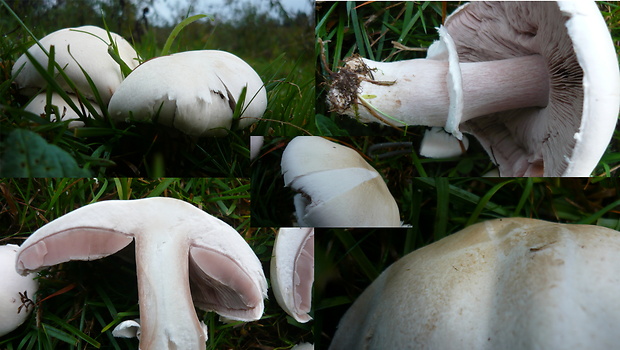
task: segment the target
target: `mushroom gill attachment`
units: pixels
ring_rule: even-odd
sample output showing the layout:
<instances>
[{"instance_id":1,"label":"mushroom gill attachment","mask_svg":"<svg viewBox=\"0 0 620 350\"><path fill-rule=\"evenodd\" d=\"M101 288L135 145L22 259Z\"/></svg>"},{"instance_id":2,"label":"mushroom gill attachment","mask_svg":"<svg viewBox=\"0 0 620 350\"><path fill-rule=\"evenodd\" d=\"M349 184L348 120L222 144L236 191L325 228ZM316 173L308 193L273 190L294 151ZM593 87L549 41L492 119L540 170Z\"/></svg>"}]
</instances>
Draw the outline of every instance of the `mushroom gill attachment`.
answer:
<instances>
[{"instance_id":1,"label":"mushroom gill attachment","mask_svg":"<svg viewBox=\"0 0 620 350\"><path fill-rule=\"evenodd\" d=\"M186 202L172 198L154 197L135 200L115 200L98 202L77 209L45 225L31 235L22 245L17 255L16 268L22 274L71 260L94 260L113 254L134 241L135 246L140 314L140 348L145 349L204 349L206 338L204 326L197 318L194 305L207 311L215 311L228 318L246 321L260 319L264 308L263 300L266 296L267 285L260 262L246 241L229 225Z\"/></svg>"},{"instance_id":2,"label":"mushroom gill attachment","mask_svg":"<svg viewBox=\"0 0 620 350\"><path fill-rule=\"evenodd\" d=\"M405 256L389 267L361 294L342 318L329 349L547 349L610 349L620 343L620 334L616 331L620 316L620 281L618 277L620 266L620 232L600 226L561 224L531 219L509 218L489 221L473 225Z\"/></svg>"}]
</instances>

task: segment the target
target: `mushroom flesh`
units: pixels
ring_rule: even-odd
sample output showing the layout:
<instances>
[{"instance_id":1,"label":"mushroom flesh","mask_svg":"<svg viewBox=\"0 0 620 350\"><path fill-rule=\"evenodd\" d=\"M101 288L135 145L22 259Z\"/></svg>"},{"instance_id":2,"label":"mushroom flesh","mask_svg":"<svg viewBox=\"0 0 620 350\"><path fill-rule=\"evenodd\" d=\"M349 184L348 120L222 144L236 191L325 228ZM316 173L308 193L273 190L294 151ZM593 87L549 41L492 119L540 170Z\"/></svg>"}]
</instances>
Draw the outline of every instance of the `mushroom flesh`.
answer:
<instances>
[{"instance_id":1,"label":"mushroom flesh","mask_svg":"<svg viewBox=\"0 0 620 350\"><path fill-rule=\"evenodd\" d=\"M203 326L197 317L194 306L207 311L214 311L227 319L245 321L257 320L261 317L264 307L263 300L266 296L267 285L260 262L248 244L231 226L188 203L177 199L158 197L134 200L113 200L94 203L75 210L45 225L31 235L22 245L17 255L16 266L18 272L23 274L70 260L94 260L113 254L134 241L140 313L140 348L145 349L204 349L206 338Z\"/></svg>"}]
</instances>

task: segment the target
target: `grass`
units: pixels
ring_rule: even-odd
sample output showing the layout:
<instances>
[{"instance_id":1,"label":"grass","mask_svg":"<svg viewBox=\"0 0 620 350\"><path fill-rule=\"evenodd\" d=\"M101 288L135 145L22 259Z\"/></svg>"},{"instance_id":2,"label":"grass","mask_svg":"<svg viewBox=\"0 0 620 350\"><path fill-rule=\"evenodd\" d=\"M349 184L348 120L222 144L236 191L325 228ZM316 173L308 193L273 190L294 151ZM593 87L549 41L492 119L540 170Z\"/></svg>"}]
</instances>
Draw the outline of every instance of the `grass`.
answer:
<instances>
[{"instance_id":1,"label":"grass","mask_svg":"<svg viewBox=\"0 0 620 350\"><path fill-rule=\"evenodd\" d=\"M92 176L145 176L149 177L172 176L246 177L249 173L249 134L261 134L298 135L313 132L313 126L310 119L314 112L314 81L310 47L288 47L289 51L278 51L278 40L270 42L271 47L257 47L265 42L257 42L241 48L236 48L238 40L228 40L228 47L221 41L210 39L205 42L203 38L231 34L232 29L225 24L213 27L208 23L198 22L192 23L178 33L169 28L169 37L165 45L160 39L162 28L152 28L134 46L142 58L146 60L156 57L167 51L171 53L189 50L203 49L238 50L232 51L247 61L261 76L268 94L268 105L264 116L248 129L232 131L226 138L201 138L189 137L171 128L151 123L113 123L108 119L107 106L103 105L101 114L91 111L95 119L89 119L78 105L75 109L87 125L74 131L68 128L68 122L50 122L51 110L41 117L24 111L24 107L30 99L19 94L12 82L11 69L15 60L35 41L27 32L34 30L33 36L40 37L50 32L29 22L20 25L21 20L31 20L27 13L11 14L3 0L0 7L3 14L0 30L8 34L0 45L0 74L3 78L0 88L0 127L0 146L6 157L13 157L7 151L6 139L13 129L24 129L32 131L49 143L59 147L82 168L87 169ZM278 33L302 33L310 43L310 23L299 21L287 27L269 23ZM67 96L46 68L41 66L41 72L51 84L47 93L55 92ZM4 176L15 176L5 170L0 170ZM74 89L73 93L80 94L79 89ZM77 22L67 24L77 26ZM251 54L261 51L261 55ZM241 28L234 33L242 32Z\"/></svg>"},{"instance_id":2,"label":"grass","mask_svg":"<svg viewBox=\"0 0 620 350\"><path fill-rule=\"evenodd\" d=\"M414 190L410 215L412 227L405 229L355 229L351 230L333 229L329 230L317 229L315 237L315 272L314 297L316 348L326 348L334 333L338 321L358 295L389 265L408 253L458 231L474 223L501 217L524 217L541 219L554 222L598 225L620 230L620 178L587 179L583 178L523 178L501 179L479 178L414 178L413 183Z\"/></svg>"},{"instance_id":3,"label":"grass","mask_svg":"<svg viewBox=\"0 0 620 350\"><path fill-rule=\"evenodd\" d=\"M273 228L250 228L249 179L164 178L160 179L126 178L90 179L64 179L0 179L0 187L7 204L0 218L0 242L21 244L27 236L46 223L72 210L92 202L115 199L132 199L160 196L182 199L221 219L236 229L250 245L263 265L267 278L275 233ZM38 303L31 317L17 330L0 339L0 349L77 349L88 348L111 349L138 349L138 340L113 338L110 331L120 321L139 317L135 267L113 255L103 259L85 262L67 262L40 272L40 289L36 296L30 296ZM219 321L218 316L198 310L198 316L210 328L207 349L246 349L264 346L284 349L301 340L312 341L309 325L296 324L277 304L270 289L269 299L265 300L265 313L260 321L245 323L225 324Z\"/></svg>"},{"instance_id":4,"label":"grass","mask_svg":"<svg viewBox=\"0 0 620 350\"><path fill-rule=\"evenodd\" d=\"M394 61L426 57L425 49L438 37L435 28L442 23L446 16L459 6L462 2L409 2L325 2L317 4L316 48L317 84L317 123L321 122L323 126L322 131L325 136L343 136L376 135L393 136L401 135L405 132L373 123L366 125L346 116L341 116L329 111L325 101L331 71L336 72L346 57L356 54L378 61ZM479 176L495 168L485 151L473 137L469 137L470 141L470 148L464 156L447 159L429 159L414 155L415 176ZM620 166L620 126L618 126L607 150L593 173L594 175L609 176ZM616 2L600 2L599 7L611 32L616 50L620 57L620 5ZM406 132L414 144L414 149L418 149L425 127L411 126L406 128ZM406 47L423 50L414 51L397 48L394 42ZM324 52L324 62L321 56L320 52Z\"/></svg>"}]
</instances>

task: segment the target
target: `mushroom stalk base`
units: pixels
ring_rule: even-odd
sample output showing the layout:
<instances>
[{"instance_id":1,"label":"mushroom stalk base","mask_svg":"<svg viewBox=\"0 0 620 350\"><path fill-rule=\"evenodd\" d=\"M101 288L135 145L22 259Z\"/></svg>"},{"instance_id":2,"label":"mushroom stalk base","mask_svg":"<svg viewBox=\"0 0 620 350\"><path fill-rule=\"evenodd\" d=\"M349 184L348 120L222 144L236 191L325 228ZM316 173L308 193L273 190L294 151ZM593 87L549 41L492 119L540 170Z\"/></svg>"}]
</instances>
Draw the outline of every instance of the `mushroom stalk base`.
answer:
<instances>
[{"instance_id":1,"label":"mushroom stalk base","mask_svg":"<svg viewBox=\"0 0 620 350\"><path fill-rule=\"evenodd\" d=\"M188 278L188 262L189 258L187 247L180 247L171 242L173 234L165 230L161 232L151 232L152 236L159 236L159 239L145 240L136 239L136 266L137 270L141 321L141 330L140 349L204 349L206 340L201 326L197 318L192 300Z\"/></svg>"},{"instance_id":2,"label":"mushroom stalk base","mask_svg":"<svg viewBox=\"0 0 620 350\"><path fill-rule=\"evenodd\" d=\"M385 63L372 61L358 57L351 57L340 71L334 75L328 97L331 110L357 118L363 122L378 122L397 126L410 125L445 126L449 112L450 100L448 89L448 62L428 59L418 59ZM527 56L496 61L460 63L464 105L461 122L480 116L518 108L547 106L549 95L549 76L544 59L539 55Z\"/></svg>"}]
</instances>

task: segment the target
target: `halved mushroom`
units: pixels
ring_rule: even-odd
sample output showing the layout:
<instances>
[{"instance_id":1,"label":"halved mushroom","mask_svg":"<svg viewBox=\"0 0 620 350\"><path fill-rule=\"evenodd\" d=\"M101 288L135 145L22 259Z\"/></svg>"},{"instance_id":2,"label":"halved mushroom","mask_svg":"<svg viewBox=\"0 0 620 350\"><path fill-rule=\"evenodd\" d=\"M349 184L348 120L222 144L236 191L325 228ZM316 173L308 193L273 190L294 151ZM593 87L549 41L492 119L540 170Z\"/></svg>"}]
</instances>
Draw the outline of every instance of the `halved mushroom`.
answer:
<instances>
[{"instance_id":1,"label":"halved mushroom","mask_svg":"<svg viewBox=\"0 0 620 350\"><path fill-rule=\"evenodd\" d=\"M333 81L328 97L331 109L367 122L374 121L398 126L407 125L441 126L460 139L462 131L475 135L497 166L502 176L590 176L610 141L616 124L620 105L620 75L613 44L605 23L595 3L588 1L560 2L497 2L472 2L461 7L445 20L445 27L439 28L440 41L431 46L427 58L386 63L351 56Z\"/></svg>"},{"instance_id":2,"label":"halved mushroom","mask_svg":"<svg viewBox=\"0 0 620 350\"><path fill-rule=\"evenodd\" d=\"M214 50L200 50L183 52L167 56L159 57L146 62L136 69L123 82L110 102L109 108L110 116L114 119L124 121L141 121L154 120L165 125L174 127L189 135L202 136L225 136L232 127L243 128L257 121L265 111L267 104L266 90L260 77L245 61L230 53ZM237 109L242 112L237 120L232 120ZM243 88L246 89L243 105L240 105Z\"/></svg>"},{"instance_id":3,"label":"halved mushroom","mask_svg":"<svg viewBox=\"0 0 620 350\"><path fill-rule=\"evenodd\" d=\"M476 224L405 256L390 266L360 295L341 320L329 349L583 349L610 349L620 344L620 333L616 331L620 318L620 253L620 232L599 226L562 224L524 218L507 218Z\"/></svg>"},{"instance_id":4,"label":"halved mushroom","mask_svg":"<svg viewBox=\"0 0 620 350\"><path fill-rule=\"evenodd\" d=\"M293 139L283 152L281 164L285 185L300 193L294 197L298 226L321 227L354 227L401 226L400 215L397 205L381 175L354 150L319 137L309 136L300 136Z\"/></svg>"},{"instance_id":5,"label":"halved mushroom","mask_svg":"<svg viewBox=\"0 0 620 350\"><path fill-rule=\"evenodd\" d=\"M229 225L188 203L176 199L155 197L135 200L113 200L94 203L75 210L45 225L31 235L22 245L16 258L16 269L23 274L70 260L94 260L113 254L134 241L135 246L141 331L140 348L145 349L204 349L206 337L203 326L196 316L194 305L203 310L216 312L227 319L245 321L257 320L261 317L264 307L263 300L266 296L267 285L260 262L245 240Z\"/></svg>"},{"instance_id":6,"label":"halved mushroom","mask_svg":"<svg viewBox=\"0 0 620 350\"><path fill-rule=\"evenodd\" d=\"M314 228L280 228L274 246L271 260L270 275L273 291L279 305L291 316L299 322L304 323L312 319L308 314L311 310L312 286L314 279Z\"/></svg>"}]
</instances>

